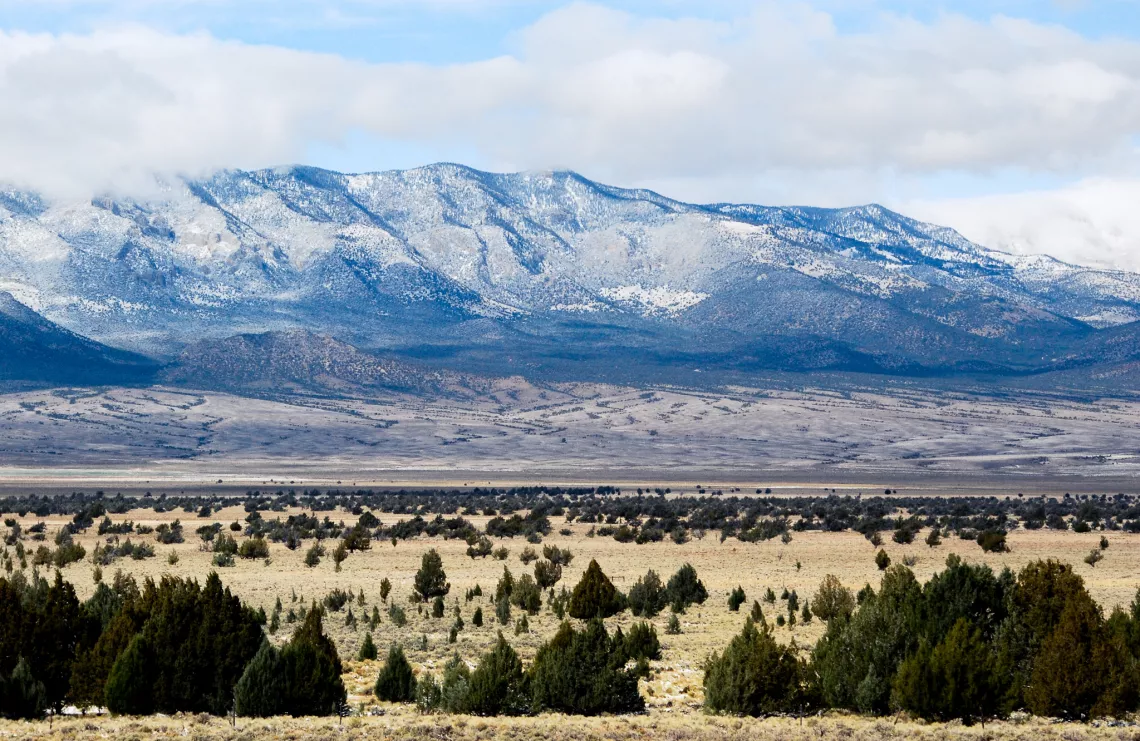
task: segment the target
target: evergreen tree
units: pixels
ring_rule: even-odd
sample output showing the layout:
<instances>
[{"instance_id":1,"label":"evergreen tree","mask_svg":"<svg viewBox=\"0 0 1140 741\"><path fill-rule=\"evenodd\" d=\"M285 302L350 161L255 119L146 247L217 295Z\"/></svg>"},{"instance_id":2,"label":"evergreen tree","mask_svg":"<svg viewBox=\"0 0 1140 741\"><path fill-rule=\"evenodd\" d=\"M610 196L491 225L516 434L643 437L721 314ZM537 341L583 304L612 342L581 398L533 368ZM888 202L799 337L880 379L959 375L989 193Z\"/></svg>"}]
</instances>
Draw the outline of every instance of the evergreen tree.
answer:
<instances>
[{"instance_id":1,"label":"evergreen tree","mask_svg":"<svg viewBox=\"0 0 1140 741\"><path fill-rule=\"evenodd\" d=\"M541 608L542 602L541 591L532 577L528 574L524 574L515 584L510 597L511 603L531 615L536 615Z\"/></svg>"},{"instance_id":2,"label":"evergreen tree","mask_svg":"<svg viewBox=\"0 0 1140 741\"><path fill-rule=\"evenodd\" d=\"M525 687L522 663L514 649L508 644L500 631L494 648L482 657L477 667L470 675L466 697L463 703L464 711L476 715L488 716L505 715L517 715L526 712L529 702Z\"/></svg>"},{"instance_id":3,"label":"evergreen tree","mask_svg":"<svg viewBox=\"0 0 1140 741\"><path fill-rule=\"evenodd\" d=\"M289 709L285 704L291 698L281 654L269 641L264 641L258 652L246 667L234 690L235 711L239 716L252 717L269 717L286 713Z\"/></svg>"},{"instance_id":4,"label":"evergreen tree","mask_svg":"<svg viewBox=\"0 0 1140 741\"><path fill-rule=\"evenodd\" d=\"M756 716L798 710L804 697L804 669L795 656L794 649L780 644L773 638L770 628L764 623L758 627L749 619L740 634L734 638L721 654L710 656L705 665L704 691L706 708L713 711Z\"/></svg>"},{"instance_id":5,"label":"evergreen tree","mask_svg":"<svg viewBox=\"0 0 1140 741\"><path fill-rule=\"evenodd\" d=\"M1036 715L1077 719L1086 718L1093 714L1106 688L1105 678L1106 638L1099 609L1091 599L1084 596L1076 596L1066 603L1056 627L1043 643L1033 662L1032 678L1025 694L1028 707Z\"/></svg>"},{"instance_id":6,"label":"evergreen tree","mask_svg":"<svg viewBox=\"0 0 1140 741\"><path fill-rule=\"evenodd\" d=\"M483 614L482 607L477 607L472 617L472 624L476 627L482 627L484 622L483 618Z\"/></svg>"},{"instance_id":7,"label":"evergreen tree","mask_svg":"<svg viewBox=\"0 0 1140 741\"><path fill-rule=\"evenodd\" d=\"M402 648L398 644L394 644L390 647L385 664L376 681L374 692L378 699L391 702L412 702L415 698L416 682L412 668L406 657Z\"/></svg>"},{"instance_id":8,"label":"evergreen tree","mask_svg":"<svg viewBox=\"0 0 1140 741\"><path fill-rule=\"evenodd\" d=\"M497 582L494 600L497 603L511 598L514 589L515 581L508 567L504 566L503 574Z\"/></svg>"},{"instance_id":9,"label":"evergreen tree","mask_svg":"<svg viewBox=\"0 0 1140 741\"><path fill-rule=\"evenodd\" d=\"M855 600L850 590L844 587L836 576L828 574L824 578L811 604L813 614L825 621L829 621L837 617L848 617L853 613L855 606Z\"/></svg>"},{"instance_id":10,"label":"evergreen tree","mask_svg":"<svg viewBox=\"0 0 1140 741\"><path fill-rule=\"evenodd\" d=\"M695 568L690 564L686 563L670 578L666 588L665 598L674 612L682 612L693 604L702 604L707 600L708 594L706 589L698 577Z\"/></svg>"},{"instance_id":11,"label":"evergreen tree","mask_svg":"<svg viewBox=\"0 0 1140 741\"><path fill-rule=\"evenodd\" d=\"M538 650L530 672L531 689L535 708L582 715L636 712L644 709L644 702L638 692L636 672L626 671L624 651L617 655L600 618L589 620L585 631L577 632L565 621L555 636Z\"/></svg>"},{"instance_id":12,"label":"evergreen tree","mask_svg":"<svg viewBox=\"0 0 1140 741\"><path fill-rule=\"evenodd\" d=\"M569 614L574 618L586 620L596 617L606 618L618 613L624 608L623 599L610 580L602 571L596 560L592 560L579 582L575 587L570 599Z\"/></svg>"},{"instance_id":13,"label":"evergreen tree","mask_svg":"<svg viewBox=\"0 0 1140 741\"><path fill-rule=\"evenodd\" d=\"M545 590L554 587L562 577L562 565L551 561L543 560L536 562L534 569L534 578L539 588Z\"/></svg>"},{"instance_id":14,"label":"evergreen tree","mask_svg":"<svg viewBox=\"0 0 1140 741\"><path fill-rule=\"evenodd\" d=\"M447 581L441 558L437 551L433 547L422 558L421 567L415 576L414 589L424 603L435 597L446 596L450 590L450 585Z\"/></svg>"},{"instance_id":15,"label":"evergreen tree","mask_svg":"<svg viewBox=\"0 0 1140 741\"><path fill-rule=\"evenodd\" d=\"M506 626L509 622L511 617L511 606L510 601L506 599L501 599L496 605L496 617L500 625Z\"/></svg>"},{"instance_id":16,"label":"evergreen tree","mask_svg":"<svg viewBox=\"0 0 1140 741\"><path fill-rule=\"evenodd\" d=\"M817 644L813 656L813 666L819 678L819 687L827 707L852 709L868 714L883 714L890 710L891 683L899 664L918 647L919 614L922 602L921 589L911 572L903 566L895 566L884 574L880 594L869 600L849 618L838 617L829 622L827 631Z\"/></svg>"},{"instance_id":17,"label":"evergreen tree","mask_svg":"<svg viewBox=\"0 0 1140 741\"><path fill-rule=\"evenodd\" d=\"M734 612L738 612L741 606L746 600L746 594L741 586L737 586L730 594L728 600L728 606L730 611Z\"/></svg>"},{"instance_id":18,"label":"evergreen tree","mask_svg":"<svg viewBox=\"0 0 1140 741\"><path fill-rule=\"evenodd\" d=\"M649 570L645 576L638 579L629 592L628 601L631 611L636 617L652 617L658 614L666 605L665 590L660 578L655 571Z\"/></svg>"},{"instance_id":19,"label":"evergreen tree","mask_svg":"<svg viewBox=\"0 0 1140 741\"><path fill-rule=\"evenodd\" d=\"M80 652L72 669L71 686L71 698L79 708L85 708L105 705L105 684L115 662L126 649L135 635L140 631L145 616L133 600L112 618L93 646Z\"/></svg>"},{"instance_id":20,"label":"evergreen tree","mask_svg":"<svg viewBox=\"0 0 1140 741\"><path fill-rule=\"evenodd\" d=\"M289 643L280 652L287 690L286 712L295 717L311 715L317 716L334 714L347 697L342 678L343 668L334 644L323 632L323 611L315 605L308 612L303 623L295 632Z\"/></svg>"},{"instance_id":21,"label":"evergreen tree","mask_svg":"<svg viewBox=\"0 0 1140 741\"><path fill-rule=\"evenodd\" d=\"M358 652L357 661L376 660L378 656L378 652L371 633L366 633Z\"/></svg>"},{"instance_id":22,"label":"evergreen tree","mask_svg":"<svg viewBox=\"0 0 1140 741\"><path fill-rule=\"evenodd\" d=\"M25 720L40 719L48 707L47 691L44 684L35 677L27 660L20 656L10 677L2 685L2 692L0 692L0 710L6 718Z\"/></svg>"},{"instance_id":23,"label":"evergreen tree","mask_svg":"<svg viewBox=\"0 0 1140 741\"><path fill-rule=\"evenodd\" d=\"M997 715L1002 694L995 668L996 662L991 646L986 642L981 631L961 617L942 641L931 651L928 641L923 641L918 651L901 664L893 684L892 704L926 719L943 721L960 718L967 724Z\"/></svg>"},{"instance_id":24,"label":"evergreen tree","mask_svg":"<svg viewBox=\"0 0 1140 741\"><path fill-rule=\"evenodd\" d=\"M629 658L636 659L657 660L661 658L661 647L654 625L643 621L632 625L629 632L624 641L624 651Z\"/></svg>"},{"instance_id":25,"label":"evergreen tree","mask_svg":"<svg viewBox=\"0 0 1140 741\"><path fill-rule=\"evenodd\" d=\"M156 708L153 687L157 673L156 658L146 639L141 633L134 636L123 653L114 663L105 683L104 702L109 711L118 715L150 715Z\"/></svg>"},{"instance_id":26,"label":"evergreen tree","mask_svg":"<svg viewBox=\"0 0 1140 741\"><path fill-rule=\"evenodd\" d=\"M884 571L891 565L891 560L885 549L880 549L876 555L875 562L880 571Z\"/></svg>"}]
</instances>

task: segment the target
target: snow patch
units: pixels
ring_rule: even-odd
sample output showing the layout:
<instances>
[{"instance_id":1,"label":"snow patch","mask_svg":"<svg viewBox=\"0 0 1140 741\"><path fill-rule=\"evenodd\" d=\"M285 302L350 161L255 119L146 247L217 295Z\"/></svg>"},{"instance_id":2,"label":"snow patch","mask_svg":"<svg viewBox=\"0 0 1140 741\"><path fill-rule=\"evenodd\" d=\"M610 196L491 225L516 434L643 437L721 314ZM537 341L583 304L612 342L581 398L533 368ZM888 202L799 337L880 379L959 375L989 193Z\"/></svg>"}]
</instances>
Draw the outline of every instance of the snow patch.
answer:
<instances>
[{"instance_id":1,"label":"snow patch","mask_svg":"<svg viewBox=\"0 0 1140 741\"><path fill-rule=\"evenodd\" d=\"M674 316L697 305L708 298L709 294L683 290L674 290L667 286L647 288L637 284L608 289L603 289L600 293L604 297L617 302L635 305L646 315L656 315L663 314Z\"/></svg>"}]
</instances>

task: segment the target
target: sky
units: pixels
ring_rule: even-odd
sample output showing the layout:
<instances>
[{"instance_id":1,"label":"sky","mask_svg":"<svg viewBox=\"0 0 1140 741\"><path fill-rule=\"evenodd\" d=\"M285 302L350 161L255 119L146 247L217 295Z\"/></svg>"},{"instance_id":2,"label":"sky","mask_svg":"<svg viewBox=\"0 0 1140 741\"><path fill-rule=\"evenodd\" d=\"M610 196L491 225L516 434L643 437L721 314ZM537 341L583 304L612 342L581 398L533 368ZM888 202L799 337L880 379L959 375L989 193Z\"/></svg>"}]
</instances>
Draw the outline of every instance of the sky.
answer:
<instances>
[{"instance_id":1,"label":"sky","mask_svg":"<svg viewBox=\"0 0 1140 741\"><path fill-rule=\"evenodd\" d=\"M220 168L256 168L299 163L359 172L453 161L496 171L572 169L611 185L651 188L686 201L836 206L878 202L916 217L953 226L975 241L1014 252L1047 253L1076 263L1140 271L1140 0L601 0L594 2L511 0L0 0L0 181L60 199L148 192L158 177L203 175Z\"/></svg>"}]
</instances>

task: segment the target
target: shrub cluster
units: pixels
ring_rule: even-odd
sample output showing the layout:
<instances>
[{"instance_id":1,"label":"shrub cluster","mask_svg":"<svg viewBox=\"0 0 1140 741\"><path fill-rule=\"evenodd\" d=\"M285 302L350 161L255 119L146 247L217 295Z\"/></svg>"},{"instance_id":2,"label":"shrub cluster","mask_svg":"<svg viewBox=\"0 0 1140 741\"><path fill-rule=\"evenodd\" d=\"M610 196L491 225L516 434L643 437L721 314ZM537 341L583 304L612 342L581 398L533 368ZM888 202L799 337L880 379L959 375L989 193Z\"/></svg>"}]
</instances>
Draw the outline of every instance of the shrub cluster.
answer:
<instances>
[{"instance_id":1,"label":"shrub cluster","mask_svg":"<svg viewBox=\"0 0 1140 741\"><path fill-rule=\"evenodd\" d=\"M1140 592L1130 612L1117 609L1106 619L1070 566L1048 560L1029 564L1016 576L1008 569L996 575L985 565L970 565L951 554L944 570L922 586L904 565L886 568L879 590L862 594L857 608L849 590L828 576L812 603L813 612L829 622L808 663L796 659L795 648L776 645L764 621L749 620L744 629L721 654L710 657L705 668L706 703L710 710L758 715L807 707L840 708L875 715L901 711L932 720L963 719L966 723L1004 716L1022 707L1037 715L1073 719L1122 715L1140 709Z\"/></svg>"},{"instance_id":2,"label":"shrub cluster","mask_svg":"<svg viewBox=\"0 0 1140 741\"><path fill-rule=\"evenodd\" d=\"M321 632L320 611L314 607L289 644L279 653L266 644L262 630L263 616L247 606L222 585L217 575L211 573L204 583L164 576L158 584L148 579L141 588L130 578L117 573L111 586L101 581L89 600L80 603L72 586L57 573L53 584L34 574L30 581L21 572L0 581L0 711L10 717L34 717L72 702L80 707L104 706L114 713L141 714L183 712L225 714L234 706L235 688L245 676L244 695L251 704L257 694L278 699L272 713L314 714L332 712L328 697L344 697L339 660L332 644Z\"/></svg>"}]
</instances>

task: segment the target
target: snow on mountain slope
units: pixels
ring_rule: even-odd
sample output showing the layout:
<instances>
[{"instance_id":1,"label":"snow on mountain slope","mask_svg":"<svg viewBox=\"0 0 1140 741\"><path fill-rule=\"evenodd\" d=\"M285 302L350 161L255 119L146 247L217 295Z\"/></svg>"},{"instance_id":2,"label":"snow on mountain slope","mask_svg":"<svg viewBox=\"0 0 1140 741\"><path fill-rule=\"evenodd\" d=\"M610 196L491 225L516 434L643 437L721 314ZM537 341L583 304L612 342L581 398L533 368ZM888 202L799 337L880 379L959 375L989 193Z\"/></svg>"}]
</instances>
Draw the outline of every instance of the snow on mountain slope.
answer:
<instances>
[{"instance_id":1,"label":"snow on mountain slope","mask_svg":"<svg viewBox=\"0 0 1140 741\"><path fill-rule=\"evenodd\" d=\"M839 210L680 203L651 192L610 188L569 172L492 174L442 163L409 171L348 175L304 167L217 174L205 180L171 183L164 197L141 202L103 198L84 203L49 204L31 193L0 192L0 286L69 329L110 343L169 357L204 337L296 329L323 332L363 347L510 345L521 338L565 351L566 327L585 320L601 327L594 340L606 344L674 349L749 347L771 337L811 337L889 360L888 365L969 366L981 361L1025 368L1049 361L1099 328L1140 320L1140 275L1078 268L1046 257L1018 258L971 243L950 229L917 222L875 205Z\"/></svg>"}]
</instances>

